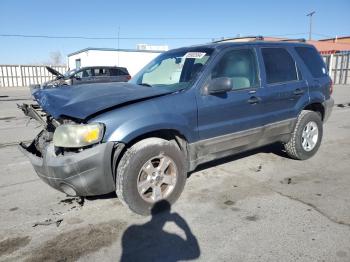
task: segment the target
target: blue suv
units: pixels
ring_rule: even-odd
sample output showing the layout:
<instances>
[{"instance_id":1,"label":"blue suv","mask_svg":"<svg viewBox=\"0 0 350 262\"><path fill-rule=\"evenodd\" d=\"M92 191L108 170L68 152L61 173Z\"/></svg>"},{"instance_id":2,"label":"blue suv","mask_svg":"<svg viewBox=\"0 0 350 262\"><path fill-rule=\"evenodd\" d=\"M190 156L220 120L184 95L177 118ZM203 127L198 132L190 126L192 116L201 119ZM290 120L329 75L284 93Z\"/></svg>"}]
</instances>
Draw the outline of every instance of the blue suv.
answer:
<instances>
[{"instance_id":1,"label":"blue suv","mask_svg":"<svg viewBox=\"0 0 350 262\"><path fill-rule=\"evenodd\" d=\"M323 133L323 125L329 116L334 103L331 97L332 83L323 60L313 46L295 42L269 42L261 40L245 42L233 39L203 45L181 48L165 52L156 58L127 83L110 83L83 85L40 90L34 94L40 107L26 104L20 106L25 114L43 124L43 129L30 145L21 144L20 148L27 155L40 178L51 186L69 195L87 196L104 194L115 191L119 199L135 213L148 215L152 206L162 198L172 203L177 200L184 188L188 172L194 170L199 164L276 142L283 143L287 154L292 158L302 160L308 159L316 153L320 146Z\"/></svg>"}]
</instances>

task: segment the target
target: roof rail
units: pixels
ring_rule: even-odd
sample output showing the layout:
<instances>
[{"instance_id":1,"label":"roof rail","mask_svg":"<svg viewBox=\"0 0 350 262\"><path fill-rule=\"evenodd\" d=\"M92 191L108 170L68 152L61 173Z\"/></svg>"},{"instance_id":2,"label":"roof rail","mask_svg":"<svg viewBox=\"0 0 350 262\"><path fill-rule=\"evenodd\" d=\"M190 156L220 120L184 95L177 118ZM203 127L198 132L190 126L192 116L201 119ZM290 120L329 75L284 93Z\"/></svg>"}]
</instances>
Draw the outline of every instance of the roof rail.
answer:
<instances>
[{"instance_id":1,"label":"roof rail","mask_svg":"<svg viewBox=\"0 0 350 262\"><path fill-rule=\"evenodd\" d=\"M262 36L245 36L247 37L242 37L228 38L214 41L211 43L231 42L240 42L257 41L263 41L264 39L264 37Z\"/></svg>"},{"instance_id":2,"label":"roof rail","mask_svg":"<svg viewBox=\"0 0 350 262\"><path fill-rule=\"evenodd\" d=\"M306 42L306 39L302 38L298 38L300 39L283 39L279 41L288 42Z\"/></svg>"}]
</instances>

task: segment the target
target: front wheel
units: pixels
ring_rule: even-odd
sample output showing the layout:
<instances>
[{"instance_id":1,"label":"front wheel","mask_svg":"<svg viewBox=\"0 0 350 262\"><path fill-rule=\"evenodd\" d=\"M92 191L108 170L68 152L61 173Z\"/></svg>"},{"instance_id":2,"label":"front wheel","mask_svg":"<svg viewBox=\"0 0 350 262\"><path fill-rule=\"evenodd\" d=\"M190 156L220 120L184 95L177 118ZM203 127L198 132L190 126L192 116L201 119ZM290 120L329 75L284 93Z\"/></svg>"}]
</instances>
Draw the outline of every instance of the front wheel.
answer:
<instances>
[{"instance_id":1,"label":"front wheel","mask_svg":"<svg viewBox=\"0 0 350 262\"><path fill-rule=\"evenodd\" d=\"M186 162L183 154L175 142L165 140L158 138L149 138L138 142L126 151L120 161L117 169L116 184L116 192L119 199L130 209L136 213L143 215L148 215L154 204L160 200L165 199L170 203L174 203L178 198L183 190L187 176Z\"/></svg>"},{"instance_id":2,"label":"front wheel","mask_svg":"<svg viewBox=\"0 0 350 262\"><path fill-rule=\"evenodd\" d=\"M303 110L298 117L296 125L294 130L290 139L284 146L286 151L289 156L295 159L300 160L305 160L311 157L316 153L320 146L323 134L323 123L320 115L313 111Z\"/></svg>"}]
</instances>

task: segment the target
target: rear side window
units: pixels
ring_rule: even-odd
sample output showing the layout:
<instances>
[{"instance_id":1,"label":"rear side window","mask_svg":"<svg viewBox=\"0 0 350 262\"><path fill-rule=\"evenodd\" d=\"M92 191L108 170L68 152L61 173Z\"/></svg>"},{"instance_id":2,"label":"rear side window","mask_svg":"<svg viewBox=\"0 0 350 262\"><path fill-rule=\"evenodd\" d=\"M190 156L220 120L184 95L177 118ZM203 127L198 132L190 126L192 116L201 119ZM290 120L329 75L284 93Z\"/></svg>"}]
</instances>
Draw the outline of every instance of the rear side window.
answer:
<instances>
[{"instance_id":1,"label":"rear side window","mask_svg":"<svg viewBox=\"0 0 350 262\"><path fill-rule=\"evenodd\" d=\"M112 76L118 76L119 74L118 75L118 70L114 68L110 68L112 69L109 69L111 77Z\"/></svg>"},{"instance_id":2,"label":"rear side window","mask_svg":"<svg viewBox=\"0 0 350 262\"><path fill-rule=\"evenodd\" d=\"M286 49L282 48L263 48L261 49L265 67L266 77L266 82L269 84L288 82L298 80L298 78L295 61L293 59Z\"/></svg>"},{"instance_id":3,"label":"rear side window","mask_svg":"<svg viewBox=\"0 0 350 262\"><path fill-rule=\"evenodd\" d=\"M94 75L98 77L101 76L101 77L103 76L107 76L108 74L106 69L104 68L95 68L94 71Z\"/></svg>"},{"instance_id":4,"label":"rear side window","mask_svg":"<svg viewBox=\"0 0 350 262\"><path fill-rule=\"evenodd\" d=\"M110 75L113 76L128 75L129 75L129 74L125 68L113 68L109 69L110 71Z\"/></svg>"},{"instance_id":5,"label":"rear side window","mask_svg":"<svg viewBox=\"0 0 350 262\"><path fill-rule=\"evenodd\" d=\"M314 48L308 47L295 47L295 49L298 54L301 58L313 77L318 78L326 75L326 69L324 63L319 54Z\"/></svg>"}]
</instances>

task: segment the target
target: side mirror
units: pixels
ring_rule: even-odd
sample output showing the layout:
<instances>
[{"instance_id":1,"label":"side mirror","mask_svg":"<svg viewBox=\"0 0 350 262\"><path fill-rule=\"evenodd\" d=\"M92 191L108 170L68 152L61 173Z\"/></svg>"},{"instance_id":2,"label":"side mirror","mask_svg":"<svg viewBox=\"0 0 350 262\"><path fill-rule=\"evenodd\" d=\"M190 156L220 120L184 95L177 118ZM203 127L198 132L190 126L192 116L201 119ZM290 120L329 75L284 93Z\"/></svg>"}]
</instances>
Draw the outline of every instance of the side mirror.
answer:
<instances>
[{"instance_id":1,"label":"side mirror","mask_svg":"<svg viewBox=\"0 0 350 262\"><path fill-rule=\"evenodd\" d=\"M81 80L81 77L77 75L76 75L73 77L77 80Z\"/></svg>"},{"instance_id":2,"label":"side mirror","mask_svg":"<svg viewBox=\"0 0 350 262\"><path fill-rule=\"evenodd\" d=\"M205 87L205 93L208 94L212 94L225 93L232 90L233 86L233 82L231 78L227 77L218 77L220 78L215 78L211 80L210 80L209 84Z\"/></svg>"}]
</instances>

